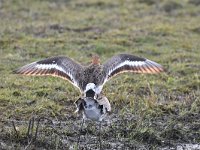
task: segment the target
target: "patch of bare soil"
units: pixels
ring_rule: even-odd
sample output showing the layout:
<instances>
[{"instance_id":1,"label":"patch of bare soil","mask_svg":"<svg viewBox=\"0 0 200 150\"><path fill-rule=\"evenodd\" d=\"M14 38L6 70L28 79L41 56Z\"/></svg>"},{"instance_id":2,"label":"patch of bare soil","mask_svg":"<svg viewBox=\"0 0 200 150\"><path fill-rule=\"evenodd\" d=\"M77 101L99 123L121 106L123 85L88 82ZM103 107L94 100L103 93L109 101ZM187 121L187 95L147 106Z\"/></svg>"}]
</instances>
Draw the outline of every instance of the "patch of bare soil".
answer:
<instances>
[{"instance_id":1,"label":"patch of bare soil","mask_svg":"<svg viewBox=\"0 0 200 150\"><path fill-rule=\"evenodd\" d=\"M138 149L143 148L148 149L157 148L155 149L165 148L176 148L182 144L192 143L197 144L200 139L200 133L198 132L200 129L200 114L187 114L181 117L175 114L172 118L170 115L165 115L151 119L151 120L143 118L128 113L121 116L113 114L108 117L106 121L102 122L101 135L102 149ZM0 137L0 149L11 149L15 148L24 149L76 149L78 145L79 149L99 149L99 124L88 120L84 125L80 133L81 117L76 118L72 116L73 117L68 117L62 120L51 119L43 117L38 117L32 118L28 121L14 120L2 121L2 127ZM80 136L79 144L77 145L79 134Z\"/></svg>"}]
</instances>

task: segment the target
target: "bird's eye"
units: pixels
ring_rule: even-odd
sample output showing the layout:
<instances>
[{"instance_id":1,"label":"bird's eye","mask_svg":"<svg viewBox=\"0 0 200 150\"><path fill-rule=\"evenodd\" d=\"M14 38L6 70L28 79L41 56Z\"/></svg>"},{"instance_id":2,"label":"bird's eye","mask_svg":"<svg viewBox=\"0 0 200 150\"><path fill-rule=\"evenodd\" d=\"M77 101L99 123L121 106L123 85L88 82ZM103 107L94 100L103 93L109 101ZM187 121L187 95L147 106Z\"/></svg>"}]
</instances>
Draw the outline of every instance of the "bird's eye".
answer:
<instances>
[{"instance_id":1,"label":"bird's eye","mask_svg":"<svg viewBox=\"0 0 200 150\"><path fill-rule=\"evenodd\" d=\"M92 105L88 105L88 108L92 108Z\"/></svg>"}]
</instances>

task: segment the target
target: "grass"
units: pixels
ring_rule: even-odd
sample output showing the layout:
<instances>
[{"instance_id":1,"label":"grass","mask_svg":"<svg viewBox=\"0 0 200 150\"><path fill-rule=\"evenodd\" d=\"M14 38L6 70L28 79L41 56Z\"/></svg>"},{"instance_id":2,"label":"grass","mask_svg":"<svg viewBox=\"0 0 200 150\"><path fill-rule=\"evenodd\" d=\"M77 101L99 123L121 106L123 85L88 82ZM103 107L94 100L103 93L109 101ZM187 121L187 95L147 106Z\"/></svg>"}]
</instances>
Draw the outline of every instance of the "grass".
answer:
<instances>
[{"instance_id":1,"label":"grass","mask_svg":"<svg viewBox=\"0 0 200 150\"><path fill-rule=\"evenodd\" d=\"M156 75L143 75L127 73L116 77L106 83L103 92L111 102L113 111L110 117L111 123L103 125L103 147L108 149L117 148L136 148L157 149L163 147L176 147L180 144L189 143L196 144L200 142L200 59L199 51L200 47L199 41L200 37L199 14L200 9L197 0L185 0L181 2L177 0L161 1L152 0L148 1L141 0L127 1L95 0L59 1L45 0L41 1L21 0L0 1L0 4L0 80L0 147L4 149L23 148L28 145L26 134L29 119L34 116L38 118L44 116L53 120L55 124L53 127L43 119L36 143L31 143L30 148L37 148L64 149L69 148L70 144L75 145L80 121L73 113L75 109L73 103L80 95L79 91L70 84L61 79L50 77L25 77L12 74L12 70L29 63L49 57L59 55L69 56L83 64L88 64L92 54L98 54L103 62L115 54L128 53L148 58L162 64L167 72ZM96 148L95 140L98 136L98 131L95 130L95 123L89 122L85 128L90 142L86 148ZM14 131L11 120L14 120L19 136ZM84 146L84 137L86 133L83 133L81 146Z\"/></svg>"}]
</instances>

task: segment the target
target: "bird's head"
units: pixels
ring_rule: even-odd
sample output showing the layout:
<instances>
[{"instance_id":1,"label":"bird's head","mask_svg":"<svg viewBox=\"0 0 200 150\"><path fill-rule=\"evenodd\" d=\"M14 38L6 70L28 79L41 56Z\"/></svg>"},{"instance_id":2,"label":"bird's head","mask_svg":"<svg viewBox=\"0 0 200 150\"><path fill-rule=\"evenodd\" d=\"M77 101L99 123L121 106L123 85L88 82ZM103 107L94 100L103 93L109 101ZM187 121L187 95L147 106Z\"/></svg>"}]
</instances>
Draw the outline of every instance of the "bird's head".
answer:
<instances>
[{"instance_id":1,"label":"bird's head","mask_svg":"<svg viewBox=\"0 0 200 150\"><path fill-rule=\"evenodd\" d=\"M100 59L98 55L93 55L92 58L92 64L100 65Z\"/></svg>"}]
</instances>

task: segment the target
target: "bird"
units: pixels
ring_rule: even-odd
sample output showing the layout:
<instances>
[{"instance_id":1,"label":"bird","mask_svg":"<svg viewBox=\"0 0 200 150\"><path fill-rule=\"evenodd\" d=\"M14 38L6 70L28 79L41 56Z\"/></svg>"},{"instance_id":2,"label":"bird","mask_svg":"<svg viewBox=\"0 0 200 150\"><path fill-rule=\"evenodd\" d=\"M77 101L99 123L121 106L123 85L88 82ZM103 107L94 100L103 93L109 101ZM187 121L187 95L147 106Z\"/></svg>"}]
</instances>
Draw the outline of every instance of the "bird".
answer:
<instances>
[{"instance_id":1,"label":"bird","mask_svg":"<svg viewBox=\"0 0 200 150\"><path fill-rule=\"evenodd\" d=\"M59 77L63 79L67 80L80 90L81 96L75 103L77 109L76 110L77 113L83 113L83 123L86 118L94 121L101 122L105 117L107 113L111 112L111 106L109 100L102 94L102 90L105 83L115 76L122 73L129 72L144 74L153 74L157 73L164 72L163 66L157 63L146 58L140 57L134 55L128 54L119 54L115 55L102 64L100 63L100 59L98 55L94 55L90 64L86 66L79 63L68 57L62 56L56 56L48 58L28 64L17 69L13 71L18 74L34 76L52 76Z\"/></svg>"},{"instance_id":2,"label":"bird","mask_svg":"<svg viewBox=\"0 0 200 150\"><path fill-rule=\"evenodd\" d=\"M86 120L88 118L91 120L101 122L107 115L107 113L111 112L111 107L110 103L106 97L101 94L97 99L95 99L91 97L87 97L79 98L75 103L77 109L76 109L75 113L78 113L83 115L83 120Z\"/></svg>"},{"instance_id":3,"label":"bird","mask_svg":"<svg viewBox=\"0 0 200 150\"><path fill-rule=\"evenodd\" d=\"M119 54L114 56L107 60L104 64L100 64L99 56L95 55L93 56L91 64L84 66L68 57L60 56L53 57L38 61L29 64L15 70L14 69L14 73L26 75L37 76L54 76L62 78L72 83L76 87L80 90L82 96L86 97L90 97L97 98L101 94L103 86L108 80L117 75L121 73L127 72L140 73L156 73L163 72L164 68L159 64L155 62L148 59L136 56L129 54Z\"/></svg>"},{"instance_id":4,"label":"bird","mask_svg":"<svg viewBox=\"0 0 200 150\"><path fill-rule=\"evenodd\" d=\"M111 107L109 102L107 98L104 96L102 95L95 99L91 97L87 97L79 98L75 103L77 108L76 113L77 111L80 115L82 112L82 121L78 138L77 142L77 146L79 145L80 137L83 125L86 119L89 118L91 120L99 122L99 139L100 149L102 149L101 139L101 123L103 119L107 116L108 112L112 111L111 110Z\"/></svg>"}]
</instances>

